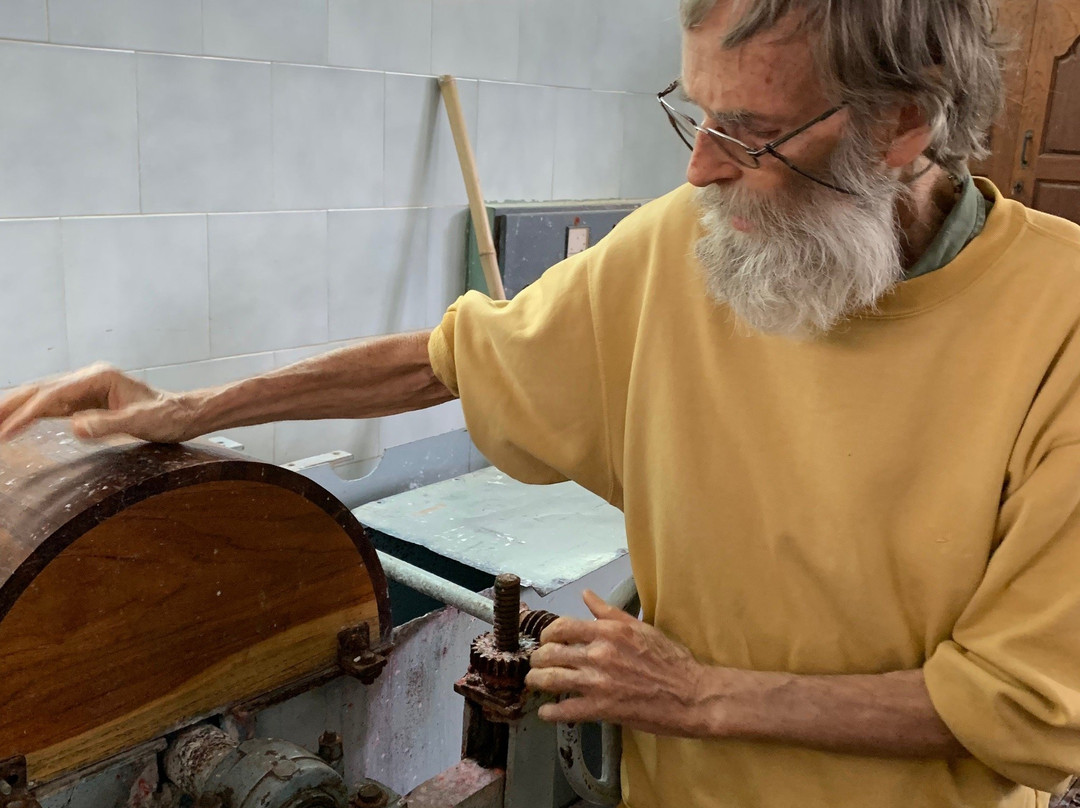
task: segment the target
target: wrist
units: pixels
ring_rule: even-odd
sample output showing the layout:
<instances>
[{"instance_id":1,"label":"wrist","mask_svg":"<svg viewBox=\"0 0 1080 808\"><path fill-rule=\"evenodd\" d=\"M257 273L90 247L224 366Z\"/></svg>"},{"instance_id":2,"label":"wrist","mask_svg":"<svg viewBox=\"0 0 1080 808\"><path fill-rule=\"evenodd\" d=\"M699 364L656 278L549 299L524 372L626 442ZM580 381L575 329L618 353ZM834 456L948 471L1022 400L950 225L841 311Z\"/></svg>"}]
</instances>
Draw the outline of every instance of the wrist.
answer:
<instances>
[{"instance_id":1,"label":"wrist","mask_svg":"<svg viewBox=\"0 0 1080 808\"><path fill-rule=\"evenodd\" d=\"M687 727L693 737L706 738L722 738L729 736L731 703L733 689L730 676L739 672L725 668L699 664L699 674L696 679Z\"/></svg>"},{"instance_id":2,"label":"wrist","mask_svg":"<svg viewBox=\"0 0 1080 808\"><path fill-rule=\"evenodd\" d=\"M204 389L172 394L175 407L173 416L187 440L232 426L225 418L220 406L217 389Z\"/></svg>"}]
</instances>

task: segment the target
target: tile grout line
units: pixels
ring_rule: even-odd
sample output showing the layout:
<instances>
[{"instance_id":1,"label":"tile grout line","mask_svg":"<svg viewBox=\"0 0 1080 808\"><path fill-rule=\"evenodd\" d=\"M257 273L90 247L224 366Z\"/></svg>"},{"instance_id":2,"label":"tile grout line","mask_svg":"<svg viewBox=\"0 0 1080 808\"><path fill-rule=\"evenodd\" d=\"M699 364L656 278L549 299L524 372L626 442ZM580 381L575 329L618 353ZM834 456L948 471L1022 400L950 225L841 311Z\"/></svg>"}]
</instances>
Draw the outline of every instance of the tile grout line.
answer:
<instances>
[{"instance_id":1,"label":"tile grout line","mask_svg":"<svg viewBox=\"0 0 1080 808\"><path fill-rule=\"evenodd\" d=\"M0 36L0 44L32 45L50 48L80 50L108 53L129 53L171 57L181 59L196 59L253 64L266 64L367 73L382 73L431 79L439 77L433 72L423 73L336 64L321 64L317 63L206 54L198 54L127 47L113 47L15 38L8 36ZM598 88L575 85L545 84L479 76L455 76L458 80L527 87L580 90L601 94L633 95L655 97L655 90L622 89L606 87Z\"/></svg>"},{"instance_id":2,"label":"tile grout line","mask_svg":"<svg viewBox=\"0 0 1080 808\"><path fill-rule=\"evenodd\" d=\"M213 359L213 344L212 339L213 331L212 308L211 277L211 260L210 241L209 214L203 214L206 252L207 294L207 335L208 339L207 348L208 359Z\"/></svg>"},{"instance_id":3,"label":"tile grout line","mask_svg":"<svg viewBox=\"0 0 1080 808\"><path fill-rule=\"evenodd\" d=\"M135 58L135 103L136 125L136 149L138 192L138 205L140 214L146 214L144 205L143 194L143 185L141 151L142 132L141 125L140 102L139 95L140 77L140 63L142 61L136 53Z\"/></svg>"},{"instance_id":4,"label":"tile grout line","mask_svg":"<svg viewBox=\"0 0 1080 808\"><path fill-rule=\"evenodd\" d=\"M278 188L277 165L276 113L275 106L276 94L275 89L279 76L275 66L270 64L270 93L269 104L270 118L269 122L271 151L270 158L270 175L271 181L270 198L275 207L279 204Z\"/></svg>"},{"instance_id":5,"label":"tile grout line","mask_svg":"<svg viewBox=\"0 0 1080 808\"><path fill-rule=\"evenodd\" d=\"M386 171L387 159L387 141L386 136L387 124L389 116L389 94L387 90L387 84L388 78L385 72L382 75L382 89L383 95L382 104L383 116L382 114L381 138L382 159L380 183L380 197L384 209L386 205L387 193Z\"/></svg>"},{"instance_id":6,"label":"tile grout line","mask_svg":"<svg viewBox=\"0 0 1080 808\"><path fill-rule=\"evenodd\" d=\"M64 245L64 223L62 218L56 218L57 257L60 268L60 285L64 325L65 358L64 367L68 371L72 370L71 330L69 326L67 283L67 272Z\"/></svg>"}]
</instances>

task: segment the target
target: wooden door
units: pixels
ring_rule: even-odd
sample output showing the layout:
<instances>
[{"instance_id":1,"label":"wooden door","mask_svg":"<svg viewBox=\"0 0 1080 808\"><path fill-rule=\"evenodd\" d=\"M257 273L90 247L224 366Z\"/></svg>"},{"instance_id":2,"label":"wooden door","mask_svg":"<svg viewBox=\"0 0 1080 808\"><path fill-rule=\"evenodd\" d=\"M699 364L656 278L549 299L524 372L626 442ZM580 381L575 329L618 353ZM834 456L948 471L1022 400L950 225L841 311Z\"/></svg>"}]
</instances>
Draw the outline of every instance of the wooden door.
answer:
<instances>
[{"instance_id":1,"label":"wooden door","mask_svg":"<svg viewBox=\"0 0 1080 808\"><path fill-rule=\"evenodd\" d=\"M1017 131L1018 141L1014 151L1013 197L1033 207L1080 223L1080 0L1038 0L1024 98Z\"/></svg>"},{"instance_id":2,"label":"wooden door","mask_svg":"<svg viewBox=\"0 0 1080 808\"><path fill-rule=\"evenodd\" d=\"M1011 195L1013 187L1014 157L1023 109L1037 5L1036 0L1000 0L998 20L999 34L1009 44L1004 75L1005 105L989 136L988 146L991 152L989 157L971 165L971 173L990 178L1004 195Z\"/></svg>"}]
</instances>

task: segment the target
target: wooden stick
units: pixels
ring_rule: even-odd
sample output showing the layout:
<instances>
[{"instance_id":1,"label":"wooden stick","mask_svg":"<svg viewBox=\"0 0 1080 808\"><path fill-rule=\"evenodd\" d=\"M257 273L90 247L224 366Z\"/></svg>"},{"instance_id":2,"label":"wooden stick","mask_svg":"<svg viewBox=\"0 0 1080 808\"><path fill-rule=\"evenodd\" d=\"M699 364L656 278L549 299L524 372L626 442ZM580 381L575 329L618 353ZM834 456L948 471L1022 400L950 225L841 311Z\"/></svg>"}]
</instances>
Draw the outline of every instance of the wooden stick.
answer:
<instances>
[{"instance_id":1,"label":"wooden stick","mask_svg":"<svg viewBox=\"0 0 1080 808\"><path fill-rule=\"evenodd\" d=\"M449 120L467 192L474 232L476 237L481 265L491 299L506 300L489 221L483 198L479 177L454 77L449 75L441 75L438 80Z\"/></svg>"}]
</instances>

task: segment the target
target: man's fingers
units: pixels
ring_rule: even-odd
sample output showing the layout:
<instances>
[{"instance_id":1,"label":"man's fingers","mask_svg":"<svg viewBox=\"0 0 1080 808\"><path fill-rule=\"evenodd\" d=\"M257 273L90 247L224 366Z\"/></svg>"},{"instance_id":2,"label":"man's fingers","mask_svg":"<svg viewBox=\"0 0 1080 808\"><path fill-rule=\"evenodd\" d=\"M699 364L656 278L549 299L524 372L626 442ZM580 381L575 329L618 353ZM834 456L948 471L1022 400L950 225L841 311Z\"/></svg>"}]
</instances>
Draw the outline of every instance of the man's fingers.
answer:
<instances>
[{"instance_id":1,"label":"man's fingers","mask_svg":"<svg viewBox=\"0 0 1080 808\"><path fill-rule=\"evenodd\" d=\"M604 720L605 716L601 715L598 706L591 700L585 697L576 697L557 702L543 705L539 708L538 715L542 720L550 722L572 723Z\"/></svg>"},{"instance_id":2,"label":"man's fingers","mask_svg":"<svg viewBox=\"0 0 1080 808\"><path fill-rule=\"evenodd\" d=\"M602 630L597 621L588 621L565 617L560 617L543 631L540 638L541 644L554 643L561 643L567 645L586 644L603 635Z\"/></svg>"},{"instance_id":3,"label":"man's fingers","mask_svg":"<svg viewBox=\"0 0 1080 808\"><path fill-rule=\"evenodd\" d=\"M101 407L107 404L107 385L103 390L96 381L77 376L72 381L54 383L48 386L30 388L30 395L22 400L17 409L0 423L0 439L9 439L23 431L34 422L41 419L65 417L76 411L90 407Z\"/></svg>"},{"instance_id":4,"label":"man's fingers","mask_svg":"<svg viewBox=\"0 0 1080 808\"><path fill-rule=\"evenodd\" d=\"M573 668L582 667L587 661L587 647L582 645L567 645L559 643L550 643L535 650L530 657L530 666L534 669L538 668L559 667Z\"/></svg>"},{"instance_id":5,"label":"man's fingers","mask_svg":"<svg viewBox=\"0 0 1080 808\"><path fill-rule=\"evenodd\" d=\"M57 417L66 413L57 410L55 392L51 390L37 391L27 400L9 417L4 420L0 432L0 440L7 440L16 436L27 428L33 422L42 418Z\"/></svg>"},{"instance_id":6,"label":"man's fingers","mask_svg":"<svg viewBox=\"0 0 1080 808\"><path fill-rule=\"evenodd\" d=\"M0 402L0 429L3 428L5 420L11 416L36 394L38 389L36 385L30 385L12 391L4 398Z\"/></svg>"},{"instance_id":7,"label":"man's fingers","mask_svg":"<svg viewBox=\"0 0 1080 808\"><path fill-rule=\"evenodd\" d=\"M559 695L570 693L579 693L586 689L593 677L589 674L575 669L556 667L549 668L531 669L525 680L527 686L533 689Z\"/></svg>"},{"instance_id":8,"label":"man's fingers","mask_svg":"<svg viewBox=\"0 0 1080 808\"><path fill-rule=\"evenodd\" d=\"M591 590L587 589L583 593L583 599L586 605L592 613L598 619L604 619L615 620L621 622L638 622L636 618L621 610L609 604Z\"/></svg>"},{"instance_id":9,"label":"man's fingers","mask_svg":"<svg viewBox=\"0 0 1080 808\"><path fill-rule=\"evenodd\" d=\"M71 419L72 427L72 432L78 439L91 440L98 439L117 434L130 434L132 418L130 414L124 411L112 412L105 410L93 410L75 416Z\"/></svg>"}]
</instances>

